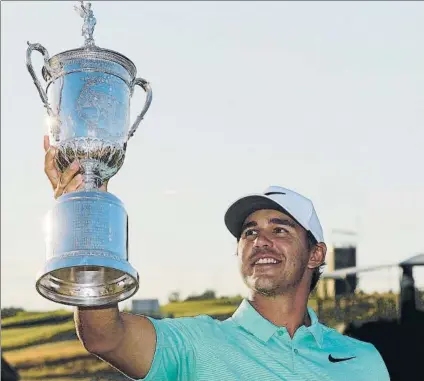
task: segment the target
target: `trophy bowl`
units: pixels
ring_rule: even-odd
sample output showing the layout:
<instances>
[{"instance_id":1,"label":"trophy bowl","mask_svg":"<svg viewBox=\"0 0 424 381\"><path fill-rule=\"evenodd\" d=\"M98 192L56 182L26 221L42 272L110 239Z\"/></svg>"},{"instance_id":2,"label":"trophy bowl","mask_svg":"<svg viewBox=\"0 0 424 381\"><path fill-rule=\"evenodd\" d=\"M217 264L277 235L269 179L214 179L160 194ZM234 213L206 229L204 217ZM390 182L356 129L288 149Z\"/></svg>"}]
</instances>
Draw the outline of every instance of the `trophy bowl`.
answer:
<instances>
[{"instance_id":1,"label":"trophy bowl","mask_svg":"<svg viewBox=\"0 0 424 381\"><path fill-rule=\"evenodd\" d=\"M84 19L82 34L86 39L83 47L62 52L50 58L46 49L41 45L28 43L26 64L48 114L50 144L56 148L55 162L59 172L65 171L74 161L78 162L84 185L78 191L61 195L46 217L46 262L37 276L36 289L44 297L57 303L79 306L100 306L117 303L130 297L138 290L139 280L138 272L128 263L128 217L122 202L115 196L98 188L119 171L124 162L128 139L133 136L151 103L152 93L149 83L144 79L136 77L136 68L132 61L120 53L95 46L93 32L96 22L90 4L85 5L81 2L78 12ZM140 86L146 93L146 100L142 110L130 128L130 100L136 86ZM44 63L41 73L46 85L45 91L41 85L32 66L31 55L35 49L43 55Z\"/></svg>"}]
</instances>

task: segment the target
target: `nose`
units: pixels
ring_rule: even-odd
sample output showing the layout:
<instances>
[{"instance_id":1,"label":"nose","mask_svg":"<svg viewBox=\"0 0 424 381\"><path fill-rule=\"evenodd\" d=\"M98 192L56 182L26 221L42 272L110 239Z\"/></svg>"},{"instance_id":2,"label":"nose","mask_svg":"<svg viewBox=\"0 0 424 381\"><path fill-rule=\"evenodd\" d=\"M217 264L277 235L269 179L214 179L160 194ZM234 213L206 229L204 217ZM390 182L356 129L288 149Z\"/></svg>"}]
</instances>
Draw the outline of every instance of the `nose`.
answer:
<instances>
[{"instance_id":1,"label":"nose","mask_svg":"<svg viewBox=\"0 0 424 381\"><path fill-rule=\"evenodd\" d=\"M265 231L259 231L255 240L254 245L257 247L272 247L273 245L273 241Z\"/></svg>"}]
</instances>

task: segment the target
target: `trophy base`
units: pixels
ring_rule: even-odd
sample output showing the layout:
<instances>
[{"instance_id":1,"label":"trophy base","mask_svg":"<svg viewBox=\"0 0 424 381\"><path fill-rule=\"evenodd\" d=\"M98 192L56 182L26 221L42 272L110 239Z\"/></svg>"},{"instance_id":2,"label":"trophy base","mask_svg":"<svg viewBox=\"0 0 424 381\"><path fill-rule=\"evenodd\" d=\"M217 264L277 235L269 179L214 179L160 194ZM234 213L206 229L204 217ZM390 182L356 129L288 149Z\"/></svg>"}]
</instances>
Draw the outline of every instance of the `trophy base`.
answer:
<instances>
[{"instance_id":1,"label":"trophy base","mask_svg":"<svg viewBox=\"0 0 424 381\"><path fill-rule=\"evenodd\" d=\"M38 278L36 285L37 291L44 297L54 302L60 303L65 305L93 307L115 304L129 298L137 292L138 288L138 275L135 269L128 263L115 262L114 260L102 258L94 258L90 255L81 254L70 258L63 258L58 260L52 259L46 263Z\"/></svg>"},{"instance_id":2,"label":"trophy base","mask_svg":"<svg viewBox=\"0 0 424 381\"><path fill-rule=\"evenodd\" d=\"M47 213L46 226L46 242L47 260L37 278L36 289L43 297L58 303L76 306L103 306L118 303L130 297L137 292L139 279L138 274L128 261L128 218L122 202L115 196L107 192L98 191L90 191L74 192L60 196L56 201L55 206Z\"/></svg>"}]
</instances>

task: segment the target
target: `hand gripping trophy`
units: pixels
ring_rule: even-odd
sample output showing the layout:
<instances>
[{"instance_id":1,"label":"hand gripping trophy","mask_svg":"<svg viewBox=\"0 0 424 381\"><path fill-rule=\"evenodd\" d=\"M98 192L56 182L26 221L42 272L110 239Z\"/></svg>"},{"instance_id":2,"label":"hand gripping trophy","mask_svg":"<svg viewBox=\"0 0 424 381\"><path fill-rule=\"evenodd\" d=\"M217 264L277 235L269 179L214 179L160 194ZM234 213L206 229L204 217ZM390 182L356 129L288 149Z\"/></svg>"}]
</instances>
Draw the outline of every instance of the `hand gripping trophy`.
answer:
<instances>
[{"instance_id":1,"label":"hand gripping trophy","mask_svg":"<svg viewBox=\"0 0 424 381\"><path fill-rule=\"evenodd\" d=\"M128 218L122 202L111 193L100 191L99 187L117 173L124 161L128 139L133 135L148 109L152 99L152 92L148 81L136 77L136 68L132 61L120 53L96 46L93 37L96 21L90 3L75 8L84 20L82 31L85 40L84 47L62 52L50 58L46 49L41 45L28 43L26 63L49 117L49 135L51 144L56 148L55 166L62 172L77 160L84 180L84 187L78 191L61 195L47 215L46 250L46 262L37 277L36 289L43 297L59 303L77 306L100 306L117 303L130 297L137 291L139 282L138 273L128 262ZM146 92L146 99L143 109L129 129L130 101L136 84ZM44 56L44 64L41 72L47 88L42 87L32 66L31 55L35 49Z\"/></svg>"}]
</instances>

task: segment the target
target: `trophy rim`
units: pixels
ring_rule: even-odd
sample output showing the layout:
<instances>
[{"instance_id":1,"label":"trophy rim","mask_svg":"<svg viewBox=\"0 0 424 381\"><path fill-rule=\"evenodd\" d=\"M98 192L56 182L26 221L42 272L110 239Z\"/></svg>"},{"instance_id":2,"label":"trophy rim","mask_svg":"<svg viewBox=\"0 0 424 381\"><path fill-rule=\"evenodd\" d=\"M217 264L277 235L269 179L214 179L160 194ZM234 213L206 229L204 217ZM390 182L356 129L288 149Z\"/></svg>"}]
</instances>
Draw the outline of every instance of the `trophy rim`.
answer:
<instances>
[{"instance_id":1,"label":"trophy rim","mask_svg":"<svg viewBox=\"0 0 424 381\"><path fill-rule=\"evenodd\" d=\"M127 261L120 263L108 258L92 258L81 255L73 258L52 258L46 262L42 268L37 274L35 288L40 295L54 302L66 305L77 306L101 306L121 302L133 296L139 290L140 284L140 278L136 269ZM92 266L109 268L122 271L124 275L129 276L134 282L133 287L115 294L92 297L76 296L72 296L56 293L42 284L42 280L50 275L53 271L68 268L81 266Z\"/></svg>"},{"instance_id":2,"label":"trophy rim","mask_svg":"<svg viewBox=\"0 0 424 381\"><path fill-rule=\"evenodd\" d=\"M56 294L50 290L41 285L39 281L36 284L36 290L38 294L47 299L53 302L62 304L64 305L82 307L97 307L111 305L122 302L132 297L137 293L139 289L139 281L135 282L133 287L125 291L123 291L117 294L107 295L99 297L88 298L80 297L72 297L65 295Z\"/></svg>"},{"instance_id":3,"label":"trophy rim","mask_svg":"<svg viewBox=\"0 0 424 381\"><path fill-rule=\"evenodd\" d=\"M120 65L126 69L130 76L132 81L136 78L137 71L136 66L133 61L121 53L115 51L110 49L101 48L97 46L95 46L88 48L77 48L64 51L56 54L49 59L49 65L53 66L58 63L64 63L67 61L75 59L93 59L111 61ZM44 65L42 71L42 75L45 81L48 81L50 76Z\"/></svg>"}]
</instances>

